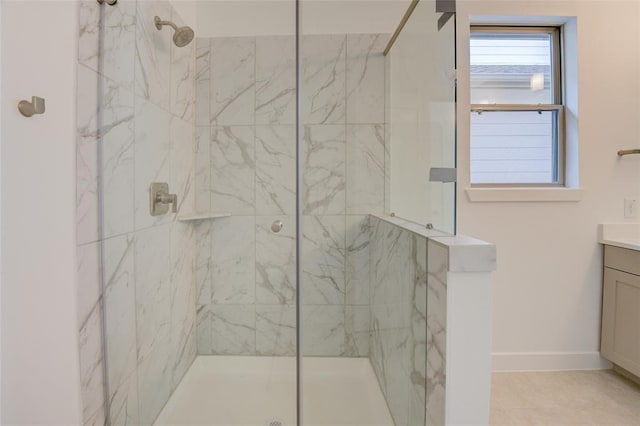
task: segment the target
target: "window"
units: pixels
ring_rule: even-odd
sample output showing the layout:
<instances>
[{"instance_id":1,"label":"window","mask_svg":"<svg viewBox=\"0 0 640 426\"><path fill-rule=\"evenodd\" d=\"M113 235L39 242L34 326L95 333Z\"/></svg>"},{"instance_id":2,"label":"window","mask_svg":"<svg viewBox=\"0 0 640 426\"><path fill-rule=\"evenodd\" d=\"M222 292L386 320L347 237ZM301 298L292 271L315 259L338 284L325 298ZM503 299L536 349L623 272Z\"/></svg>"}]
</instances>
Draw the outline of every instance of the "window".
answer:
<instances>
[{"instance_id":1,"label":"window","mask_svg":"<svg viewBox=\"0 0 640 426\"><path fill-rule=\"evenodd\" d=\"M562 73L560 55L560 29L556 27L501 27L475 26L471 29L470 54L471 82L471 183L477 185L560 186L564 184L564 111L562 95Z\"/></svg>"}]
</instances>

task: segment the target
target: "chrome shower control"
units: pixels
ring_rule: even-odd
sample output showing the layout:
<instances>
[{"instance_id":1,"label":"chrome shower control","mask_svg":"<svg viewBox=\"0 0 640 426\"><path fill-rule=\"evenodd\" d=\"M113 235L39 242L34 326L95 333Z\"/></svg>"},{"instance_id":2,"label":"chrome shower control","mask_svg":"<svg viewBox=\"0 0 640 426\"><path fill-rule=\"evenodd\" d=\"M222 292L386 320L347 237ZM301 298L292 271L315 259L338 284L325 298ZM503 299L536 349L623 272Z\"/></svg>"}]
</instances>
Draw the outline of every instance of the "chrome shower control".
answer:
<instances>
[{"instance_id":1,"label":"chrome shower control","mask_svg":"<svg viewBox=\"0 0 640 426\"><path fill-rule=\"evenodd\" d=\"M151 216L157 216L167 214L169 211L169 206L170 204L172 213L177 213L177 194L169 194L169 187L167 183L152 183L149 190L150 210Z\"/></svg>"},{"instance_id":2,"label":"chrome shower control","mask_svg":"<svg viewBox=\"0 0 640 426\"><path fill-rule=\"evenodd\" d=\"M282 229L284 225L282 221L280 220L276 220L272 222L271 228L272 232L277 233L279 233Z\"/></svg>"}]
</instances>

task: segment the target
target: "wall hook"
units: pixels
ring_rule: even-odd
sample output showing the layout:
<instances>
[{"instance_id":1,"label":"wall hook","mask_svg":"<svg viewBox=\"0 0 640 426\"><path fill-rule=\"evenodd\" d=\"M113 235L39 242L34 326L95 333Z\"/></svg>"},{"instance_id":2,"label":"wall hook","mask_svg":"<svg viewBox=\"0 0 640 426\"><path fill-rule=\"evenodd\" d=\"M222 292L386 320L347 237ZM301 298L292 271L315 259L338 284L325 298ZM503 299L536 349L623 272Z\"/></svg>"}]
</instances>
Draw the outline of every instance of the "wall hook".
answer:
<instances>
[{"instance_id":1,"label":"wall hook","mask_svg":"<svg viewBox=\"0 0 640 426\"><path fill-rule=\"evenodd\" d=\"M18 109L21 114L26 117L30 117L36 114L43 114L45 111L45 99L33 95L31 102L24 100L20 101L18 105Z\"/></svg>"}]
</instances>

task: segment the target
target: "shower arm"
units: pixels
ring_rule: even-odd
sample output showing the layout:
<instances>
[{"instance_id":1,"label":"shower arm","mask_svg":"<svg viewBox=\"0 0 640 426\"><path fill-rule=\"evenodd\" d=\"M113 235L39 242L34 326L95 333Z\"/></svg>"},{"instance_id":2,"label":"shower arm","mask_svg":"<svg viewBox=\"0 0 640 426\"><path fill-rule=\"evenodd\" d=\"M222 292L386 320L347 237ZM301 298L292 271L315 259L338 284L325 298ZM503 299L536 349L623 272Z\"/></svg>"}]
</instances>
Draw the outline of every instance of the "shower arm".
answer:
<instances>
[{"instance_id":1,"label":"shower arm","mask_svg":"<svg viewBox=\"0 0 640 426\"><path fill-rule=\"evenodd\" d=\"M169 25L170 26L176 31L178 30L178 28L176 24L170 21L164 21L162 20L158 17L157 16L154 20L156 28L159 30L165 25Z\"/></svg>"},{"instance_id":2,"label":"shower arm","mask_svg":"<svg viewBox=\"0 0 640 426\"><path fill-rule=\"evenodd\" d=\"M640 154L640 149L630 149L628 150L622 150L618 151L618 156L623 157L621 156L636 154Z\"/></svg>"}]
</instances>

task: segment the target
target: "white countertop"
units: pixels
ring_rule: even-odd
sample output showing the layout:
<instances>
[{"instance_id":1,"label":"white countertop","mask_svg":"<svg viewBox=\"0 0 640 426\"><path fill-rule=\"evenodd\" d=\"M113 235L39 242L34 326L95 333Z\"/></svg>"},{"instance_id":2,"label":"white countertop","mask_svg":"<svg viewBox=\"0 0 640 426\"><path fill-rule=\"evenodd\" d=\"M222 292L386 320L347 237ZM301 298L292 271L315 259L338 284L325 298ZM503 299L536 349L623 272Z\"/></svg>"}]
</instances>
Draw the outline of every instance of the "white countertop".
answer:
<instances>
[{"instance_id":1,"label":"white countertop","mask_svg":"<svg viewBox=\"0 0 640 426\"><path fill-rule=\"evenodd\" d=\"M601 244L614 246L634 250L640 251L640 223L624 223L622 224L603 224L599 225L599 241Z\"/></svg>"}]
</instances>

